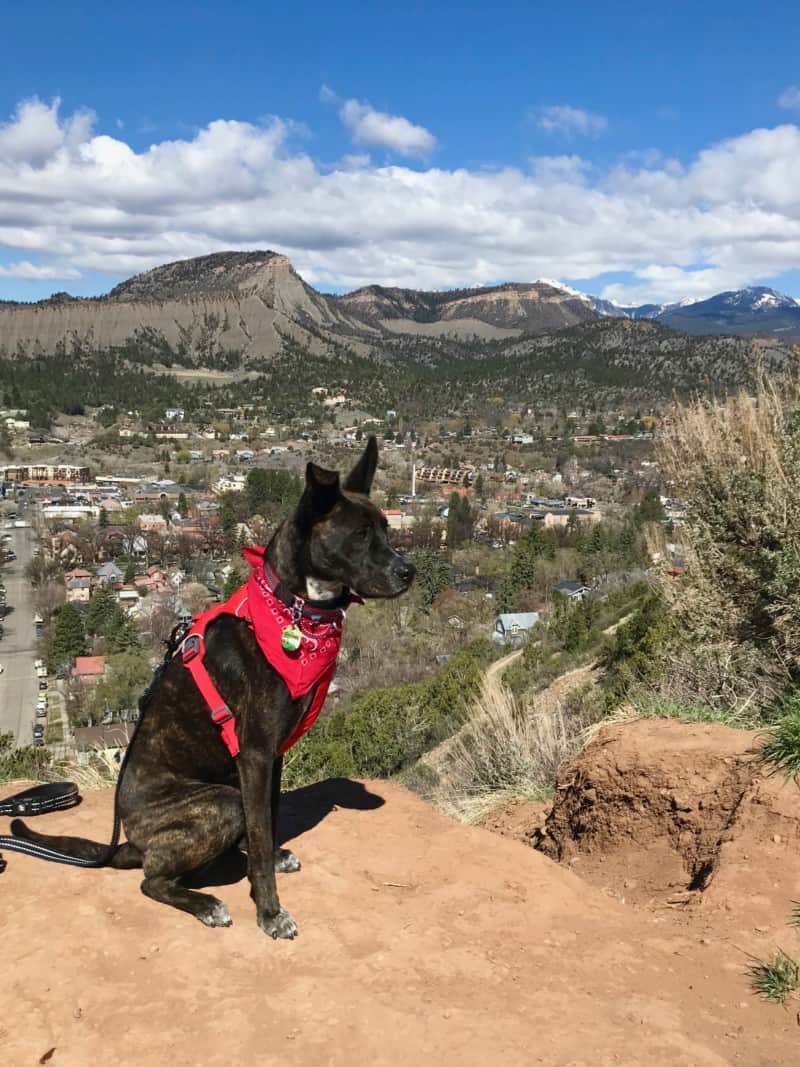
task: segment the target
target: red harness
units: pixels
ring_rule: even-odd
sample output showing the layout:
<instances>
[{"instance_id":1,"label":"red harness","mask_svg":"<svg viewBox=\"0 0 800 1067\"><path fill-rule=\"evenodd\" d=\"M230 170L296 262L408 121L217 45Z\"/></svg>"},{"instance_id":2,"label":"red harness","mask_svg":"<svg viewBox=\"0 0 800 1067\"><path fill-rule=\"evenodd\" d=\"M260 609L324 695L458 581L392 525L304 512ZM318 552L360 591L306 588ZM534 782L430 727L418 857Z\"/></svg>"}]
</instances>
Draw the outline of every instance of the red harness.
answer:
<instances>
[{"instance_id":1,"label":"red harness","mask_svg":"<svg viewBox=\"0 0 800 1067\"><path fill-rule=\"evenodd\" d=\"M237 758L240 750L233 713L213 682L204 665L206 627L223 613L245 619L253 631L263 655L284 681L292 698L297 699L314 690L310 705L300 721L280 749L281 756L312 727L322 709L335 668L342 636L345 608L353 601L362 602L359 596L347 592L337 608L314 607L287 592L265 559L265 548L244 548L243 552L252 568L247 582L226 601L196 616L181 645L182 662L190 672L231 755ZM289 627L297 627L301 635L299 648L289 652L282 644L284 631Z\"/></svg>"}]
</instances>

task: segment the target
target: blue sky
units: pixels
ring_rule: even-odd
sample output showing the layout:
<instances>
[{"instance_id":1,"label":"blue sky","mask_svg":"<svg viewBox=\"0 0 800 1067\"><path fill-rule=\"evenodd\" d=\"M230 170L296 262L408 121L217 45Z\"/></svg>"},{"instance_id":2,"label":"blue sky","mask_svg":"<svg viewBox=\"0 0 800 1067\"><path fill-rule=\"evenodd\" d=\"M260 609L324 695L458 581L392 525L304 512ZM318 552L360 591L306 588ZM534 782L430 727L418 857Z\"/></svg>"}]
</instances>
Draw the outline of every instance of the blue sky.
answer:
<instances>
[{"instance_id":1,"label":"blue sky","mask_svg":"<svg viewBox=\"0 0 800 1067\"><path fill-rule=\"evenodd\" d=\"M323 289L344 290L370 281L434 288L551 276L619 300L669 300L764 282L800 298L800 4L678 3L648 12L637 4L417 4L158 4L145 0L137 5L41 3L4 9L0 113L0 299L36 299L58 288L89 295L160 262L230 247L269 247L287 253L303 276Z\"/></svg>"}]
</instances>

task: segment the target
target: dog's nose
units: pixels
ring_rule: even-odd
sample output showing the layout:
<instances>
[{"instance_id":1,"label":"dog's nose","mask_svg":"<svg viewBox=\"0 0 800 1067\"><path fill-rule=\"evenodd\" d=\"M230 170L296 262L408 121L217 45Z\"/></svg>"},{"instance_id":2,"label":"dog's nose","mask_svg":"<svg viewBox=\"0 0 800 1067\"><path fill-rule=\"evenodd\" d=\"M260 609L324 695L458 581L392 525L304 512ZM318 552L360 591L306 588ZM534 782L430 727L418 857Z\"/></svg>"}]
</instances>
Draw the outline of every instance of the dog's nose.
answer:
<instances>
[{"instance_id":1,"label":"dog's nose","mask_svg":"<svg viewBox=\"0 0 800 1067\"><path fill-rule=\"evenodd\" d=\"M410 584L416 573L416 569L413 563L404 559L399 559L394 568L395 573L400 580L406 584Z\"/></svg>"}]
</instances>

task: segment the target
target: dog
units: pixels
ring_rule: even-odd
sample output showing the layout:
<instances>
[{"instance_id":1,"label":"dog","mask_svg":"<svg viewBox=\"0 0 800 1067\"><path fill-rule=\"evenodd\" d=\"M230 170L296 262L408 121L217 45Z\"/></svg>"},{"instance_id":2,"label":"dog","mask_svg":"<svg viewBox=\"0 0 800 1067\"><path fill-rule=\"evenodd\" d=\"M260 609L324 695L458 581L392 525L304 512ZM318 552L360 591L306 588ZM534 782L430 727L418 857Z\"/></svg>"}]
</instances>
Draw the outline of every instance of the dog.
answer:
<instances>
[{"instance_id":1,"label":"dog","mask_svg":"<svg viewBox=\"0 0 800 1067\"><path fill-rule=\"evenodd\" d=\"M178 656L169 661L156 683L128 752L118 792L118 810L127 840L115 852L108 865L120 869L143 868L142 892L152 899L188 912L208 926L229 926L232 920L225 904L214 896L187 888L181 881L237 845L246 848L248 874L258 927L272 938L295 938L298 925L279 902L275 873L298 871L301 865L294 853L278 847L277 826L282 766L281 747L301 722L313 694L293 700L285 683L265 658L247 621L224 613L209 624L205 636L205 667L233 713L241 753L235 761L223 743L193 678ZM338 473L308 463L304 491L294 514L279 527L266 548L265 558L285 588L308 604L323 606L350 590L361 598L394 598L409 589L414 577L415 567L388 544L386 519L369 498L378 458L377 440L371 436L361 457L341 486ZM12 824L13 835L89 860L102 856L106 846L79 838L38 835L17 819Z\"/></svg>"}]
</instances>

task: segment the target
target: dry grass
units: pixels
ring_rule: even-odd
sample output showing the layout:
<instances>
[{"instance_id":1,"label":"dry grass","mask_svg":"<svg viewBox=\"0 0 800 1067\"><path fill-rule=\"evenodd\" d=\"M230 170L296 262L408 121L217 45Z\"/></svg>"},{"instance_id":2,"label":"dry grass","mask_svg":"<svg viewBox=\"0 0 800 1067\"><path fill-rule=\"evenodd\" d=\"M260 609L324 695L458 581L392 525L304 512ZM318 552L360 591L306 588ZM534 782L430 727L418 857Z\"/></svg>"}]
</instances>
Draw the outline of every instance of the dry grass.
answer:
<instances>
[{"instance_id":1,"label":"dry grass","mask_svg":"<svg viewBox=\"0 0 800 1067\"><path fill-rule=\"evenodd\" d=\"M511 795L522 795L542 800L551 794L560 765L579 751L586 739L590 721L579 702L548 698L547 690L529 706L521 707L497 676L488 676L469 722L449 743L424 793L448 814L467 822L477 821L499 802Z\"/></svg>"},{"instance_id":2,"label":"dry grass","mask_svg":"<svg viewBox=\"0 0 800 1067\"><path fill-rule=\"evenodd\" d=\"M744 703L767 706L783 691L790 673L800 667L800 602L795 594L800 570L800 383L797 377L775 383L757 368L753 393L675 406L657 442L657 459L672 493L689 501L688 521L678 534L689 571L680 582L665 577L661 589L691 652L673 670L674 697L736 707Z\"/></svg>"}]
</instances>

